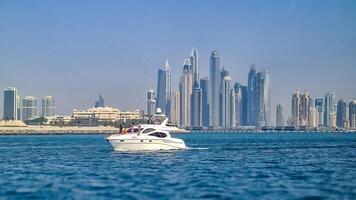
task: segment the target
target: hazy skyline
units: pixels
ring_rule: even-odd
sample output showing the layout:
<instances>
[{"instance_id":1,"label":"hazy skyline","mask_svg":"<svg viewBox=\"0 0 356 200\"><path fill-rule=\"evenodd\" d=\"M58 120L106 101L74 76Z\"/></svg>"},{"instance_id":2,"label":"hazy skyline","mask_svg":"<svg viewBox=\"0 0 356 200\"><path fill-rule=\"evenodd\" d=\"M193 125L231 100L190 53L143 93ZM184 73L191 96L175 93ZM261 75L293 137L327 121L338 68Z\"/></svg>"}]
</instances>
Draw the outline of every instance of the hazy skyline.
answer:
<instances>
[{"instance_id":1,"label":"hazy skyline","mask_svg":"<svg viewBox=\"0 0 356 200\"><path fill-rule=\"evenodd\" d=\"M292 94L296 89L308 91L313 99L323 97L327 91L335 91L337 99L342 98L348 101L356 96L356 21L356 1L283 1L113 1L0 1L0 89L11 86L17 87L20 96L34 96L40 98L50 95L56 98L56 112L60 114L70 114L74 108L84 109L93 106L99 94L103 95L106 105L115 106L122 110L145 109L145 94L151 87L156 91L157 69L163 67L167 57L172 69L172 86L177 91L179 77L182 73L183 60L190 55L193 46L199 50L200 64L199 68L201 77L208 76L210 52L218 49L222 64L230 73L231 79L245 85L250 64L255 64L257 69L269 69L271 73L272 88L272 112L274 117L276 106L280 101L284 102L287 117L290 113L290 103ZM1 100L0 114L3 108Z\"/></svg>"}]
</instances>

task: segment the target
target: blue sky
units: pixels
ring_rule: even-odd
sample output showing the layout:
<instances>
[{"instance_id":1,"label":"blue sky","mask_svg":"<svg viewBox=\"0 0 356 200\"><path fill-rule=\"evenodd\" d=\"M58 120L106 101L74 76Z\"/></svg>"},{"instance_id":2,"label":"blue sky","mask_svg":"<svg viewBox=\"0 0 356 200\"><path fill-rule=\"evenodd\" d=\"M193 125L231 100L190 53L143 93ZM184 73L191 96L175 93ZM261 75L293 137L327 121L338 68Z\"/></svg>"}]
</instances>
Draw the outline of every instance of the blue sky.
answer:
<instances>
[{"instance_id":1,"label":"blue sky","mask_svg":"<svg viewBox=\"0 0 356 200\"><path fill-rule=\"evenodd\" d=\"M321 97L328 91L335 91L337 98L351 99L356 96L356 1L336 0L255 0L246 1L230 0L222 1L196 0L162 1L158 0L82 1L40 1L0 0L0 88L16 85L21 96L30 95L40 97L46 95L56 96L57 111L61 114L69 113L75 108L83 109L93 106L99 92L103 95L108 105L115 106L122 110L144 108L145 102L145 92L150 88L156 88L156 73L167 57L173 69L174 88L178 88L178 78L182 72L182 65L185 57L189 56L192 47L197 47L200 55L200 67L202 76L208 76L210 51L218 50L221 57L221 63L230 73L233 80L245 84L250 65L255 64L258 69L270 69L272 77L272 90L273 112L277 103L283 101L289 114L290 96L295 89L310 91L312 98Z\"/></svg>"}]
</instances>

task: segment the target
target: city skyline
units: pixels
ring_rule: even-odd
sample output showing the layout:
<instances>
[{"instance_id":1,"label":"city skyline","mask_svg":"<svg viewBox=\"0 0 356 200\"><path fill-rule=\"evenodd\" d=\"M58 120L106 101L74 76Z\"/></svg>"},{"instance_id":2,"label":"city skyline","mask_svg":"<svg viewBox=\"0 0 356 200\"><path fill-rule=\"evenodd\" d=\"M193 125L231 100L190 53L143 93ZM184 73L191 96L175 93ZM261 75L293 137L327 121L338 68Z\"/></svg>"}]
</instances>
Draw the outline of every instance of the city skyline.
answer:
<instances>
[{"instance_id":1,"label":"city skyline","mask_svg":"<svg viewBox=\"0 0 356 200\"><path fill-rule=\"evenodd\" d=\"M144 95L149 88L155 88L157 68L168 58L172 69L172 89L177 92L182 62L193 46L199 50L199 78L209 76L209 57L212 50L218 50L222 65L228 70L233 81L246 85L248 72L252 63L259 69L269 69L272 75L271 118L273 122L277 103L281 101L285 103L285 116L290 116L290 96L294 90L308 91L315 98L324 98L326 92L335 92L336 102L340 99L351 100L356 96L353 87L356 83L352 75L356 74L354 48L356 40L355 25L351 22L355 15L352 11L356 6L352 1L343 3L318 1L310 2L291 1L257 2L232 2L226 3L197 1L189 4L184 16L179 14L179 8L185 3L157 2L147 5L125 2L115 3L111 7L104 3L98 8L96 3L91 2L82 7L80 3L74 4L69 8L60 3L44 3L18 7L18 2L0 2L0 25L4 28L0 35L0 84L1 88L15 86L20 96L32 96L41 97L49 94L56 97L56 112L63 114L69 113L75 108L83 109L91 107L98 94L104 94L107 104L124 110L145 109ZM126 12L134 10L139 11L136 17L127 22L121 21L131 15ZM91 11L98 9L98 15L94 21ZM195 27L190 31L182 31L184 27ZM127 27L127 31L122 31L115 26ZM147 15L146 21L140 22L142 15ZM290 25L283 21L283 17L288 17ZM218 15L209 12L217 8ZM212 30L208 29L212 23L216 28ZM95 34L94 40L90 40L93 30ZM163 37L159 38L154 35L160 32ZM265 8L270 8L266 13L260 12ZM47 18L42 18L42 12L46 12ZM133 82L133 77L142 81ZM20 12L10 12L15 8ZM126 17L121 16L120 12L124 12ZM167 9L173 14L167 15ZM32 15L30 22L27 15ZM63 28L68 33L59 31ZM160 19L166 15L168 19ZM137 26L129 25L136 22Z\"/></svg>"}]
</instances>

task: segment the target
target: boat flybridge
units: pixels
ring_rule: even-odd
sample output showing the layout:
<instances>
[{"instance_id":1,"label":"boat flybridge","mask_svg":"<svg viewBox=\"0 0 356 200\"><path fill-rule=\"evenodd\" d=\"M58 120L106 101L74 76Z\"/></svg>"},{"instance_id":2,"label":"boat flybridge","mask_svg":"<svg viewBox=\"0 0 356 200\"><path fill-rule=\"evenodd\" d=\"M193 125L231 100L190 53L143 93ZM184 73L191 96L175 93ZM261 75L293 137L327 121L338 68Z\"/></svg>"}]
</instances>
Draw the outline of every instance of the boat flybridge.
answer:
<instances>
[{"instance_id":1,"label":"boat flybridge","mask_svg":"<svg viewBox=\"0 0 356 200\"><path fill-rule=\"evenodd\" d=\"M109 141L113 148L118 151L145 151L168 150L178 150L186 148L185 142L181 139L176 138L172 138L168 131L157 128L152 126L140 125L142 126L133 127L129 128L125 134L119 133L121 134L114 134L107 137L107 141Z\"/></svg>"},{"instance_id":2,"label":"boat flybridge","mask_svg":"<svg viewBox=\"0 0 356 200\"><path fill-rule=\"evenodd\" d=\"M152 124L144 124L140 125L142 129L143 127L144 129L148 128L151 128L157 130L167 131L171 133L186 133L191 132L184 129L178 128L178 126L173 124L168 123L169 119L167 118L165 118L162 123L156 122Z\"/></svg>"}]
</instances>

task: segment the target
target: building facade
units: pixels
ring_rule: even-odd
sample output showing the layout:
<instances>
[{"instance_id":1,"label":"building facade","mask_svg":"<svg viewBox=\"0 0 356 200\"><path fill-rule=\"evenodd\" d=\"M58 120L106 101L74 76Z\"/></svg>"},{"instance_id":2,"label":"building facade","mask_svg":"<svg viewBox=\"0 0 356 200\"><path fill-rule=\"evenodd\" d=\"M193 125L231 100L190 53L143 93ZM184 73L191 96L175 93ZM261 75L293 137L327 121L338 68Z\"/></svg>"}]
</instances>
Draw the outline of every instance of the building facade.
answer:
<instances>
[{"instance_id":1,"label":"building facade","mask_svg":"<svg viewBox=\"0 0 356 200\"><path fill-rule=\"evenodd\" d=\"M37 98L36 98L32 96L27 96L23 98L22 103L22 120L25 121L36 118L37 116Z\"/></svg>"},{"instance_id":2,"label":"building facade","mask_svg":"<svg viewBox=\"0 0 356 200\"><path fill-rule=\"evenodd\" d=\"M315 99L315 103L316 115L316 121L317 127L323 127L324 125L324 100L322 99Z\"/></svg>"},{"instance_id":3,"label":"building facade","mask_svg":"<svg viewBox=\"0 0 356 200\"><path fill-rule=\"evenodd\" d=\"M184 127L189 127L190 125L191 119L190 121L191 113L191 100L193 79L192 78L192 71L190 61L189 59L185 59L185 61L183 67L183 74L180 80L180 94L181 99L180 103L181 107L180 121L180 125Z\"/></svg>"},{"instance_id":4,"label":"building facade","mask_svg":"<svg viewBox=\"0 0 356 200\"><path fill-rule=\"evenodd\" d=\"M180 92L178 91L172 93L171 104L171 112L170 119L171 123L177 124L181 124L180 121Z\"/></svg>"},{"instance_id":5,"label":"building facade","mask_svg":"<svg viewBox=\"0 0 356 200\"><path fill-rule=\"evenodd\" d=\"M257 126L258 124L258 118L257 97L257 73L254 65L252 65L249 72L248 77L248 81L247 85L248 89L248 125L253 126Z\"/></svg>"},{"instance_id":6,"label":"building facade","mask_svg":"<svg viewBox=\"0 0 356 200\"><path fill-rule=\"evenodd\" d=\"M18 118L19 103L19 99L17 91L17 89L13 87L9 87L4 89L4 93L3 112L3 119L8 120L17 120Z\"/></svg>"},{"instance_id":7,"label":"building facade","mask_svg":"<svg viewBox=\"0 0 356 200\"><path fill-rule=\"evenodd\" d=\"M47 117L54 116L55 114L55 100L53 96L45 96L42 100L42 111L41 116L43 117Z\"/></svg>"},{"instance_id":8,"label":"building facade","mask_svg":"<svg viewBox=\"0 0 356 200\"><path fill-rule=\"evenodd\" d=\"M192 69L193 76L192 80L193 78L193 84L197 83L199 86L199 57L197 48L193 48L191 53L190 60L191 65Z\"/></svg>"},{"instance_id":9,"label":"building facade","mask_svg":"<svg viewBox=\"0 0 356 200\"><path fill-rule=\"evenodd\" d=\"M209 84L209 80L206 76L206 78L202 78L200 81L200 87L202 91L202 126L205 127L209 127L209 107L208 98L208 94L209 88L208 90Z\"/></svg>"},{"instance_id":10,"label":"building facade","mask_svg":"<svg viewBox=\"0 0 356 200\"><path fill-rule=\"evenodd\" d=\"M146 113L147 115L151 115L155 114L156 110L156 97L155 92L151 89L147 92L146 97Z\"/></svg>"},{"instance_id":11,"label":"building facade","mask_svg":"<svg viewBox=\"0 0 356 200\"><path fill-rule=\"evenodd\" d=\"M213 51L211 54L210 59L210 68L209 89L209 93L208 91L209 99L209 107L210 105L209 114L210 118L208 119L210 120L209 125L211 127L216 127L220 126L219 120L220 118L220 112L219 108L220 102L220 60L219 55L217 51Z\"/></svg>"},{"instance_id":12,"label":"building facade","mask_svg":"<svg viewBox=\"0 0 356 200\"><path fill-rule=\"evenodd\" d=\"M348 116L348 108L347 104L345 100L339 100L337 104L337 111L336 122L336 126L339 128L348 128L349 121Z\"/></svg>"},{"instance_id":13,"label":"building facade","mask_svg":"<svg viewBox=\"0 0 356 200\"><path fill-rule=\"evenodd\" d=\"M356 129L356 99L353 99L349 104L349 119L350 123L349 127L352 129Z\"/></svg>"},{"instance_id":14,"label":"building facade","mask_svg":"<svg viewBox=\"0 0 356 200\"><path fill-rule=\"evenodd\" d=\"M103 98L101 94L99 94L99 99L95 102L95 106L94 107L96 108L101 107L105 107L105 103Z\"/></svg>"},{"instance_id":15,"label":"building facade","mask_svg":"<svg viewBox=\"0 0 356 200\"><path fill-rule=\"evenodd\" d=\"M335 93L331 92L327 92L329 93L326 93L324 103L325 103L324 112L324 126L327 127L332 128L336 127L336 114L335 97Z\"/></svg>"},{"instance_id":16,"label":"building facade","mask_svg":"<svg viewBox=\"0 0 356 200\"><path fill-rule=\"evenodd\" d=\"M267 69L263 71L257 73L257 82L256 80L257 87L256 85L257 91L257 97L256 95L257 101L257 113L258 127L265 126L269 126L271 125L270 121L271 109L271 104L270 83L270 73Z\"/></svg>"},{"instance_id":17,"label":"building facade","mask_svg":"<svg viewBox=\"0 0 356 200\"><path fill-rule=\"evenodd\" d=\"M221 100L222 108L222 113L221 111L222 119L222 127L229 128L231 127L231 102L232 84L231 77L227 76L223 79L222 86L222 102Z\"/></svg>"},{"instance_id":18,"label":"building facade","mask_svg":"<svg viewBox=\"0 0 356 200\"><path fill-rule=\"evenodd\" d=\"M191 97L191 127L198 128L202 127L202 91L200 88L198 83L196 82L195 81Z\"/></svg>"},{"instance_id":19,"label":"building facade","mask_svg":"<svg viewBox=\"0 0 356 200\"><path fill-rule=\"evenodd\" d=\"M281 127L285 125L284 122L285 119L284 114L284 108L283 103L279 103L276 108L276 126L277 126Z\"/></svg>"}]
</instances>

